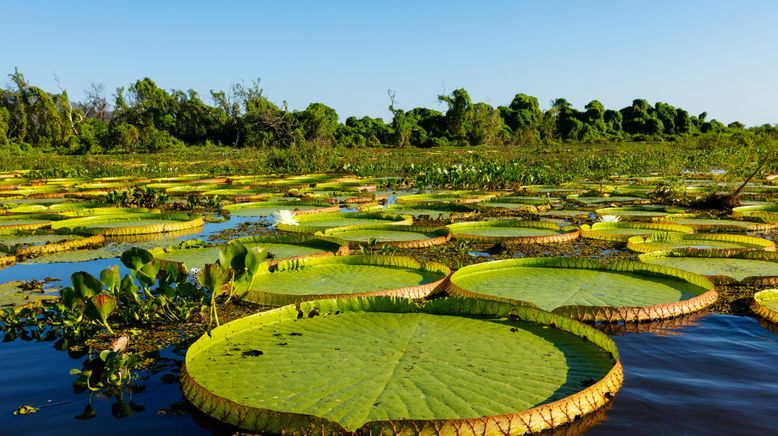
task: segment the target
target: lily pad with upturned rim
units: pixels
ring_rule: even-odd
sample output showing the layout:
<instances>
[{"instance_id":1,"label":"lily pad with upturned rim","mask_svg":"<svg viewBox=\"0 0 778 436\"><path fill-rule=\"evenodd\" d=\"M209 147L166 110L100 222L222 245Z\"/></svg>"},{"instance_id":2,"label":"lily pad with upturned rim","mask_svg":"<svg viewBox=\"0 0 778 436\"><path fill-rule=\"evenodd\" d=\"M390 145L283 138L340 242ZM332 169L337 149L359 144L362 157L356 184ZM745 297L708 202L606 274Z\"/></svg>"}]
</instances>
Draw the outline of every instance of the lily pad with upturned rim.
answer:
<instances>
[{"instance_id":1,"label":"lily pad with upturned rim","mask_svg":"<svg viewBox=\"0 0 778 436\"><path fill-rule=\"evenodd\" d=\"M18 215L4 215L0 216L0 235L15 234L19 232L24 232L39 229L49 228L54 221L62 218L54 214L20 214Z\"/></svg>"},{"instance_id":2,"label":"lily pad with upturned rim","mask_svg":"<svg viewBox=\"0 0 778 436\"><path fill-rule=\"evenodd\" d=\"M383 224L392 225L410 225L414 222L411 216L388 214L377 212L339 212L337 213L324 213L298 216L294 217L299 225L294 225L279 223L276 225L277 229L290 232L303 233L314 233L334 228L348 228L352 229L361 228Z\"/></svg>"},{"instance_id":3,"label":"lily pad with upturned rim","mask_svg":"<svg viewBox=\"0 0 778 436\"><path fill-rule=\"evenodd\" d=\"M769 289L756 293L754 296L754 300L752 308L756 314L774 323L778 323L778 289Z\"/></svg>"},{"instance_id":4,"label":"lily pad with upturned rim","mask_svg":"<svg viewBox=\"0 0 778 436\"><path fill-rule=\"evenodd\" d=\"M412 216L416 218L424 216L428 216L431 219L447 219L453 216L470 216L476 213L473 208L466 205L454 204L423 204L419 205L411 204L396 204L376 209L381 210L387 213Z\"/></svg>"},{"instance_id":5,"label":"lily pad with upturned rim","mask_svg":"<svg viewBox=\"0 0 778 436\"><path fill-rule=\"evenodd\" d=\"M422 263L410 257L369 255L344 256L294 259L273 263L267 262L260 267L259 271L247 286L241 297L244 301L257 304L276 306L317 299L363 296L399 296L415 298L424 297L437 290L449 276L451 270L446 266L435 262Z\"/></svg>"},{"instance_id":6,"label":"lily pad with upturned rim","mask_svg":"<svg viewBox=\"0 0 778 436\"><path fill-rule=\"evenodd\" d=\"M639 321L668 318L697 311L715 302L717 295L711 282L703 276L672 268L621 260L602 265L595 259L570 257L543 257L504 260L467 266L454 273L450 279L449 293L468 297L530 302L543 309L586 321Z\"/></svg>"},{"instance_id":7,"label":"lily pad with upturned rim","mask_svg":"<svg viewBox=\"0 0 778 436\"><path fill-rule=\"evenodd\" d=\"M750 231L754 232L759 231L767 231L778 228L778 223L764 223L740 220L722 219L701 218L685 215L680 215L676 217L671 215L662 218L668 222L691 227L699 231Z\"/></svg>"},{"instance_id":8,"label":"lily pad with upturned rim","mask_svg":"<svg viewBox=\"0 0 778 436\"><path fill-rule=\"evenodd\" d=\"M650 219L685 212L684 210L679 208L669 206L649 205L644 206L624 207L616 207L596 209L595 213L599 216L610 215L618 216L625 220L633 220Z\"/></svg>"},{"instance_id":9,"label":"lily pad with upturned rim","mask_svg":"<svg viewBox=\"0 0 778 436\"><path fill-rule=\"evenodd\" d=\"M671 267L703 275L715 281L724 283L739 282L758 286L773 285L778 285L778 253L752 250L748 251L736 250L732 251L714 250L688 250L681 249L675 250L646 253L639 256L641 261L646 263Z\"/></svg>"},{"instance_id":10,"label":"lily pad with upturned rim","mask_svg":"<svg viewBox=\"0 0 778 436\"><path fill-rule=\"evenodd\" d=\"M641 235L650 235L658 233L676 233L689 234L694 232L693 228L671 223L653 223L631 222L617 222L615 223L596 223L591 226L587 225L582 225L580 231L583 238L603 240L619 242L627 242L630 237Z\"/></svg>"},{"instance_id":11,"label":"lily pad with upturned rim","mask_svg":"<svg viewBox=\"0 0 778 436\"><path fill-rule=\"evenodd\" d=\"M443 191L439 192L423 193L398 196L396 199L397 204L469 204L478 203L496 197L494 194L477 191Z\"/></svg>"},{"instance_id":12,"label":"lily pad with upturned rim","mask_svg":"<svg viewBox=\"0 0 778 436\"><path fill-rule=\"evenodd\" d=\"M182 375L184 397L205 414L249 432L303 434L311 433L334 434L461 434L466 430L476 434L533 433L565 424L605 405L621 386L622 372L615 344L604 334L579 322L525 306L458 298L433 300L422 306L405 299L375 297L308 302L260 313L225 324L199 339L188 350Z\"/></svg>"},{"instance_id":13,"label":"lily pad with upturned rim","mask_svg":"<svg viewBox=\"0 0 778 436\"><path fill-rule=\"evenodd\" d=\"M318 232L316 235L328 240L344 245L358 246L369 244L374 244L378 246L392 246L400 248L424 248L445 243L451 239L451 231L446 228L434 227L382 225L355 229L330 229L323 232Z\"/></svg>"},{"instance_id":14,"label":"lily pad with upturned rim","mask_svg":"<svg viewBox=\"0 0 778 436\"><path fill-rule=\"evenodd\" d=\"M182 213L123 213L114 215L97 215L63 220L52 224L52 229L58 232L91 235L101 234L107 236L137 235L142 234L175 232L188 229L202 227L205 221L200 217L195 217Z\"/></svg>"},{"instance_id":15,"label":"lily pad with upturned rim","mask_svg":"<svg viewBox=\"0 0 778 436\"><path fill-rule=\"evenodd\" d=\"M754 218L759 219L767 223L774 223L778 222L778 204L773 203L773 204L746 206L736 207L732 209L732 214L733 218L741 219Z\"/></svg>"},{"instance_id":16,"label":"lily pad with upturned rim","mask_svg":"<svg viewBox=\"0 0 778 436\"><path fill-rule=\"evenodd\" d=\"M734 234L681 234L659 233L648 237L640 236L630 237L627 242L627 249L641 253L679 249L716 250L754 250L775 251L775 242L766 239Z\"/></svg>"},{"instance_id":17,"label":"lily pad with upturned rim","mask_svg":"<svg viewBox=\"0 0 778 436\"><path fill-rule=\"evenodd\" d=\"M270 216L275 212L282 210L292 210L297 215L302 215L315 213L338 212L340 207L324 201L302 201L295 199L282 201L280 200L273 200L234 204L223 207L234 216Z\"/></svg>"},{"instance_id":18,"label":"lily pad with upturned rim","mask_svg":"<svg viewBox=\"0 0 778 436\"><path fill-rule=\"evenodd\" d=\"M498 220L489 220L491 221L465 222L451 224L447 226L452 232L454 239L466 240L481 243L553 243L564 242L576 239L579 235L579 230L577 226L561 226L555 223L542 221Z\"/></svg>"}]
</instances>

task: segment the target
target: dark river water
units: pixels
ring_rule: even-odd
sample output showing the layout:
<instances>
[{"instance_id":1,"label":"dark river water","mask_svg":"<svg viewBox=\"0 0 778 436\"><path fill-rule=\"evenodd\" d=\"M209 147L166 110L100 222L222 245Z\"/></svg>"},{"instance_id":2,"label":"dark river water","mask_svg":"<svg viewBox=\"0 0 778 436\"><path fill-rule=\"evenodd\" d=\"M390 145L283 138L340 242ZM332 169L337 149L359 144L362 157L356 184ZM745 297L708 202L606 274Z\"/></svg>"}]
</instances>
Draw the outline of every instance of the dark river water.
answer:
<instances>
[{"instance_id":1,"label":"dark river water","mask_svg":"<svg viewBox=\"0 0 778 436\"><path fill-rule=\"evenodd\" d=\"M617 435L755 435L778 434L778 328L755 318L714 314L703 314L668 322L627 326L608 331L618 345L625 373L624 384L612 403L577 426L554 432L560 434ZM75 356L55 348L55 341L8 340L5 336L0 344L0 435L144 434L212 434L212 428L204 426L187 411L177 380L178 368L185 352L184 347L169 347L161 351L158 363L152 370L140 372L139 388L134 392L125 389L120 398L74 391L72 384L75 378L67 372L73 368L80 368L87 356ZM49 276L67 278L71 271L84 270L97 274L105 266L119 263L113 259L70 264L18 265L0 271L0 282ZM40 411L32 415L14 416L12 411L25 404L41 407ZM204 233L218 231L227 225L208 226Z\"/></svg>"}]
</instances>

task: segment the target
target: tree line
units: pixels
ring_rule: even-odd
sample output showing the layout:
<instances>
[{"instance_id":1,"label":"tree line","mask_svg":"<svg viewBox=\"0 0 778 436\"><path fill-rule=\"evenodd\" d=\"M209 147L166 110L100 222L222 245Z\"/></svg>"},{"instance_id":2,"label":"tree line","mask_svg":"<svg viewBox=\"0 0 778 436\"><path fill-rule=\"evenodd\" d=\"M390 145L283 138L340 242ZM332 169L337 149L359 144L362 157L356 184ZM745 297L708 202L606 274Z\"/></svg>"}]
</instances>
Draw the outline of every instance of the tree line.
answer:
<instances>
[{"instance_id":1,"label":"tree line","mask_svg":"<svg viewBox=\"0 0 778 436\"><path fill-rule=\"evenodd\" d=\"M258 82L234 84L228 91L210 91L210 105L194 91L164 90L147 77L115 91L112 103L105 97L103 86L93 84L82 102L72 102L65 89L49 92L30 84L18 70L9 75L10 84L0 90L0 147L43 150L66 154L158 152L193 145L213 144L234 147L273 147L286 148L302 144L337 145L348 147L414 147L500 145L529 145L560 141L591 142L658 140L674 140L702 134L761 134L778 132L778 127L769 125L747 128L737 121L727 125L707 117L707 112L691 116L686 110L661 102L651 104L643 99L635 99L630 106L617 110L607 109L595 99L579 111L563 98L555 99L548 110L541 110L537 98L519 92L507 106L494 107L484 102L473 102L464 88L437 97L445 106L445 111L419 107L408 110L397 108L394 91L388 91L391 121L369 117L349 117L341 123L335 110L321 103L312 103L303 111L289 110L285 102L280 106L267 100Z\"/></svg>"}]
</instances>

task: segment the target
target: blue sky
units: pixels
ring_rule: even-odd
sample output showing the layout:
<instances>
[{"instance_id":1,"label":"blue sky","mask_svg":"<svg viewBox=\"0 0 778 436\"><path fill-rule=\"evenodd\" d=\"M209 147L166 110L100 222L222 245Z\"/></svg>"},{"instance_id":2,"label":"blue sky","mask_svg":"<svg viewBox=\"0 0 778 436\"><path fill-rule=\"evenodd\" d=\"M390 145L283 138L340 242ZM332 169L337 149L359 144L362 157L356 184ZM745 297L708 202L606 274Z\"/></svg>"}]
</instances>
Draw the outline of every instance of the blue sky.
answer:
<instances>
[{"instance_id":1,"label":"blue sky","mask_svg":"<svg viewBox=\"0 0 778 436\"><path fill-rule=\"evenodd\" d=\"M81 98L91 82L103 83L108 91L148 76L165 89L194 89L206 98L209 89L225 89L233 82L260 78L266 95L277 104L284 100L295 110L317 100L336 108L342 120L351 115L389 116L386 89L395 90L399 107L425 106L442 110L435 96L464 86L474 100L504 106L519 92L535 95L545 108L553 98L565 97L579 109L596 97L608 108L622 108L636 98L665 102L727 122L739 120L749 125L778 122L778 1L657 0L645 1L419 1L227 1L219 2L177 1L77 1L7 0L2 3L0 73L5 76L17 66L31 83L56 91L55 73L74 99Z\"/></svg>"}]
</instances>

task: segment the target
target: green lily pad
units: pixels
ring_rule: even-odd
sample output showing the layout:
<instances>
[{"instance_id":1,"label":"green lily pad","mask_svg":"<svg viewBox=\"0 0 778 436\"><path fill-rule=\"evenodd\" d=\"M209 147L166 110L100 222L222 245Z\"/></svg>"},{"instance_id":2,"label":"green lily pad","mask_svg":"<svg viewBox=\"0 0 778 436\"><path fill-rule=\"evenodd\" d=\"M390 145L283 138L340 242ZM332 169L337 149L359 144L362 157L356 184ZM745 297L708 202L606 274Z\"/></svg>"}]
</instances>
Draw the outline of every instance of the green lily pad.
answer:
<instances>
[{"instance_id":1,"label":"green lily pad","mask_svg":"<svg viewBox=\"0 0 778 436\"><path fill-rule=\"evenodd\" d=\"M651 205L647 205L645 206L623 207L600 208L596 210L597 215L601 216L610 215L620 216L623 219L631 220L651 219L684 212L684 210L675 207Z\"/></svg>"},{"instance_id":2,"label":"green lily pad","mask_svg":"<svg viewBox=\"0 0 778 436\"><path fill-rule=\"evenodd\" d=\"M676 268L706 276L712 279L728 282L735 281L763 285L769 285L778 284L778 253L761 251L741 251L723 252L717 249L710 252L703 250L676 250L670 251L655 252L639 255L642 262Z\"/></svg>"},{"instance_id":3,"label":"green lily pad","mask_svg":"<svg viewBox=\"0 0 778 436\"><path fill-rule=\"evenodd\" d=\"M400 215L409 215L416 218L424 216L427 216L431 219L447 219L454 215L465 215L474 213L473 209L467 205L449 204L416 205L410 204L396 204L377 209L388 213Z\"/></svg>"},{"instance_id":4,"label":"green lily pad","mask_svg":"<svg viewBox=\"0 0 778 436\"><path fill-rule=\"evenodd\" d=\"M773 204L758 205L737 207L732 209L732 217L739 219L756 219L761 220L767 223L774 223L778 222L778 204L773 203Z\"/></svg>"},{"instance_id":5,"label":"green lily pad","mask_svg":"<svg viewBox=\"0 0 778 436\"><path fill-rule=\"evenodd\" d=\"M18 215L0 215L0 234L14 234L20 231L28 231L43 228L48 228L52 223L52 221L59 218L55 215L45 214L22 214Z\"/></svg>"},{"instance_id":6,"label":"green lily pad","mask_svg":"<svg viewBox=\"0 0 778 436\"><path fill-rule=\"evenodd\" d=\"M734 234L685 234L659 233L648 237L640 236L635 236L628 239L626 248L641 253L679 249L687 249L710 250L714 249L725 250L754 250L775 251L775 242L766 239Z\"/></svg>"},{"instance_id":7,"label":"green lily pad","mask_svg":"<svg viewBox=\"0 0 778 436\"><path fill-rule=\"evenodd\" d=\"M477 191L445 191L430 193L414 194L399 196L396 199L397 204L467 204L476 203L496 197L496 195Z\"/></svg>"},{"instance_id":8,"label":"green lily pad","mask_svg":"<svg viewBox=\"0 0 778 436\"><path fill-rule=\"evenodd\" d=\"M626 242L631 237L638 235L644 235L649 236L658 233L679 233L688 234L693 233L694 229L690 227L683 226L679 224L663 223L620 222L615 223L596 223L591 226L585 225L581 226L581 236L586 238L622 242Z\"/></svg>"},{"instance_id":9,"label":"green lily pad","mask_svg":"<svg viewBox=\"0 0 778 436\"><path fill-rule=\"evenodd\" d=\"M702 276L671 268L628 261L617 261L604 265L593 259L583 258L544 257L536 258L512 259L473 265L462 268L452 275L449 292L453 294L481 298L492 298L529 302L543 309L590 321L628 321L666 318L698 310L714 302L716 298L712 283Z\"/></svg>"},{"instance_id":10,"label":"green lily pad","mask_svg":"<svg viewBox=\"0 0 778 436\"><path fill-rule=\"evenodd\" d=\"M242 297L244 301L265 305L280 305L309 300L347 296L386 295L420 298L427 295L437 289L450 272L449 268L441 264L433 263L423 264L409 257L393 256L337 256L331 257L306 258L282 261L275 265L269 262L261 266Z\"/></svg>"},{"instance_id":11,"label":"green lily pad","mask_svg":"<svg viewBox=\"0 0 778 436\"><path fill-rule=\"evenodd\" d=\"M18 249L24 247L39 246L59 242L76 240L81 238L75 235L47 234L29 234L27 235L0 236L0 251L3 251L7 253L14 253Z\"/></svg>"},{"instance_id":12,"label":"green lily pad","mask_svg":"<svg viewBox=\"0 0 778 436\"><path fill-rule=\"evenodd\" d=\"M766 319L775 323L778 323L778 289L768 289L755 294L754 299L753 309L756 314Z\"/></svg>"},{"instance_id":13,"label":"green lily pad","mask_svg":"<svg viewBox=\"0 0 778 436\"><path fill-rule=\"evenodd\" d=\"M590 211L582 210L566 209L553 209L537 213L542 217L570 218L579 218L588 219L590 215Z\"/></svg>"},{"instance_id":14,"label":"green lily pad","mask_svg":"<svg viewBox=\"0 0 778 436\"><path fill-rule=\"evenodd\" d=\"M567 200L579 202L585 205L593 205L605 203L627 203L646 202L650 200L643 197L627 196L619 196L597 197L580 196L576 195L569 195Z\"/></svg>"},{"instance_id":15,"label":"green lily pad","mask_svg":"<svg viewBox=\"0 0 778 436\"><path fill-rule=\"evenodd\" d=\"M464 222L447 225L455 239L467 240L484 243L508 242L513 243L551 243L568 241L579 237L579 231L577 226L561 226L555 223L543 221L496 220L475 222Z\"/></svg>"},{"instance_id":16,"label":"green lily pad","mask_svg":"<svg viewBox=\"0 0 778 436\"><path fill-rule=\"evenodd\" d=\"M269 216L280 210L292 210L297 215L309 213L326 212L337 212L339 207L323 201L301 201L297 199L281 200L276 200L242 203L225 206L224 209L229 211L231 215L235 216L248 217L260 216L264 217Z\"/></svg>"},{"instance_id":17,"label":"green lily pad","mask_svg":"<svg viewBox=\"0 0 778 436\"><path fill-rule=\"evenodd\" d=\"M0 283L0 307L14 307L39 302L43 300L52 299L56 298L56 295L35 291L24 291L20 286L25 282L19 281L10 281L12 282Z\"/></svg>"},{"instance_id":18,"label":"green lily pad","mask_svg":"<svg viewBox=\"0 0 778 436\"><path fill-rule=\"evenodd\" d=\"M446 243L451 237L450 231L444 228L409 226L382 225L365 228L331 229L315 234L329 240L344 245L352 245L356 246L368 244L368 243L383 246L387 245L402 248L423 248Z\"/></svg>"},{"instance_id":19,"label":"green lily pad","mask_svg":"<svg viewBox=\"0 0 778 436\"><path fill-rule=\"evenodd\" d=\"M195 217L182 213L120 213L113 215L98 215L67 219L52 224L52 229L60 233L70 233L91 235L100 234L108 236L114 236L172 232L201 227L204 223L201 217Z\"/></svg>"},{"instance_id":20,"label":"green lily pad","mask_svg":"<svg viewBox=\"0 0 778 436\"><path fill-rule=\"evenodd\" d=\"M534 196L504 196L478 203L478 208L485 209L497 209L520 210L529 206L551 205L560 203L561 199L556 197Z\"/></svg>"},{"instance_id":21,"label":"green lily pad","mask_svg":"<svg viewBox=\"0 0 778 436\"><path fill-rule=\"evenodd\" d=\"M412 217L408 216L385 214L378 212L340 212L336 213L323 213L295 216L298 225L285 224L279 223L275 226L280 230L291 232L306 233L313 233L333 228L347 227L353 229L367 226L371 226L384 224L397 225L411 225L413 221Z\"/></svg>"},{"instance_id":22,"label":"green lily pad","mask_svg":"<svg viewBox=\"0 0 778 436\"><path fill-rule=\"evenodd\" d=\"M303 434L313 431L324 434L458 434L465 428L479 434L531 433L561 425L603 406L621 385L621 367L615 345L606 335L581 323L529 307L473 300L438 299L421 306L408 300L377 297L307 302L249 316L216 328L189 347L181 382L185 398L208 415L249 432Z\"/></svg>"},{"instance_id":23,"label":"green lily pad","mask_svg":"<svg viewBox=\"0 0 778 436\"><path fill-rule=\"evenodd\" d=\"M747 221L724 219L694 218L681 218L667 217L668 221L677 224L691 227L699 231L767 231L778 227L778 223L762 223Z\"/></svg>"}]
</instances>

